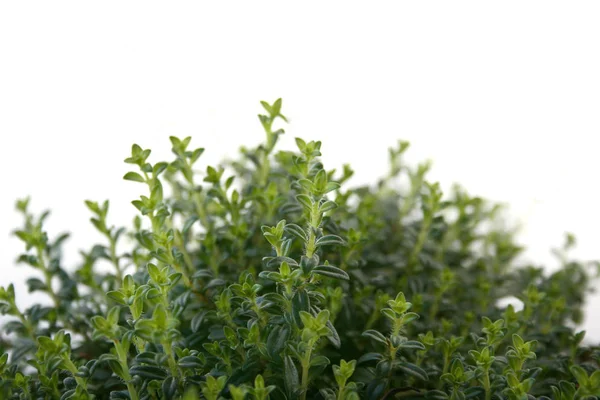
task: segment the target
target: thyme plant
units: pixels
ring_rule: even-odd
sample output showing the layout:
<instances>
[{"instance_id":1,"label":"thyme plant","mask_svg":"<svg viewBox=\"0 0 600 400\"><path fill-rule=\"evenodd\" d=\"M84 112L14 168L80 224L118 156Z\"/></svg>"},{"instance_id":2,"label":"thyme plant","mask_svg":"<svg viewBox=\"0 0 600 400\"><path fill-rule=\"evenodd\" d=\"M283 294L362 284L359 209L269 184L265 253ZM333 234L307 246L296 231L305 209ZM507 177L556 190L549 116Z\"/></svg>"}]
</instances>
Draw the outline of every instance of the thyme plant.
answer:
<instances>
[{"instance_id":1,"label":"thyme plant","mask_svg":"<svg viewBox=\"0 0 600 400\"><path fill-rule=\"evenodd\" d=\"M534 265L515 265L522 248L502 223L502 209L456 186L446 195L427 178L428 162L412 168L404 162L407 141L389 150L391 172L373 186L347 187L346 182L354 173L348 164L340 172L324 166L320 142L296 139L296 151L276 150L284 121L280 99L271 104L261 102L265 113L258 116L267 137L257 148L242 148L238 158L212 166L202 165L203 148L193 148L191 138L170 138L174 158L169 161L150 161L151 150L134 144L126 161L132 168L123 178L140 187L140 197L131 202L139 213L131 224L111 219L109 201L86 201L92 223L105 239L81 252L81 263L65 267L61 255L67 234L50 238L43 227L48 214L32 215L27 198L16 203L24 224L15 233L26 247L18 261L39 272L27 281L30 293L41 293L49 300L25 309L18 306L12 283L0 288L0 311L11 319L3 325L0 347L0 399L132 399L334 400L377 399L594 399L600 396L600 346L583 344L584 332L576 330L595 265L574 260L568 255L575 239L569 234L563 248L555 251L563 267L551 274ZM519 299L524 307L504 306L498 301L511 296ZM108 273L97 269L103 259L113 266Z\"/></svg>"}]
</instances>

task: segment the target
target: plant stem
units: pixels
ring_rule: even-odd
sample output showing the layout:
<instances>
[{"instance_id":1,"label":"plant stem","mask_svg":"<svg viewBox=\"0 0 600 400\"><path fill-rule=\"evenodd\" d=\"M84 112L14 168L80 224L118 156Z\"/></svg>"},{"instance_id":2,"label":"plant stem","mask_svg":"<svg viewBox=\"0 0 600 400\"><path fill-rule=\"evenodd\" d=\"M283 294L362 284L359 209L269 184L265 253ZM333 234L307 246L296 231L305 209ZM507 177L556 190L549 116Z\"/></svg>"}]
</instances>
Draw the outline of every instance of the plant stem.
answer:
<instances>
[{"instance_id":1,"label":"plant stem","mask_svg":"<svg viewBox=\"0 0 600 400\"><path fill-rule=\"evenodd\" d=\"M314 345L313 341L311 340L307 349L303 360L302 361L302 374L301 383L302 391L301 400L306 400L307 393L308 387L308 376L313 345Z\"/></svg>"},{"instance_id":2,"label":"plant stem","mask_svg":"<svg viewBox=\"0 0 600 400\"><path fill-rule=\"evenodd\" d=\"M139 400L138 394L133 382L131 382L132 378L129 372L129 368L127 360L127 356L121 346L120 342L116 339L113 340L121 368L123 370L123 374L125 379L128 391L132 400Z\"/></svg>"},{"instance_id":3,"label":"plant stem","mask_svg":"<svg viewBox=\"0 0 600 400\"><path fill-rule=\"evenodd\" d=\"M370 315L368 320L365 326L365 330L371 329L372 327L379 318L380 316L380 311L376 306L372 314Z\"/></svg>"},{"instance_id":4,"label":"plant stem","mask_svg":"<svg viewBox=\"0 0 600 400\"><path fill-rule=\"evenodd\" d=\"M318 201L313 201L313 204L309 218L310 218L309 222L308 231L309 229L308 235L308 239L306 245L306 255L309 259L313 256L316 250L316 238L314 230L318 228L318 219L320 218L320 214L318 208Z\"/></svg>"},{"instance_id":5,"label":"plant stem","mask_svg":"<svg viewBox=\"0 0 600 400\"><path fill-rule=\"evenodd\" d=\"M78 369L72 361L69 356L70 355L63 355L63 360L65 364L66 369L69 370L75 379L78 385L78 386L83 387L87 392L87 382L82 378L75 375L78 373Z\"/></svg>"},{"instance_id":6,"label":"plant stem","mask_svg":"<svg viewBox=\"0 0 600 400\"><path fill-rule=\"evenodd\" d=\"M53 290L52 285L52 275L48 268L46 261L45 262L44 250L43 246L37 246L36 251L37 249L38 264L44 275L45 279L45 283L48 289L48 293L52 299L56 309L58 309L60 305L60 300Z\"/></svg>"},{"instance_id":7,"label":"plant stem","mask_svg":"<svg viewBox=\"0 0 600 400\"><path fill-rule=\"evenodd\" d=\"M442 372L440 376L446 374L448 370L449 366L450 357L450 353L448 353L444 352L444 362ZM444 384L442 380L440 380L442 379L438 380L437 387L439 389L443 388Z\"/></svg>"},{"instance_id":8,"label":"plant stem","mask_svg":"<svg viewBox=\"0 0 600 400\"><path fill-rule=\"evenodd\" d=\"M189 182L191 186L191 192L195 210L201 223L208 231L210 227L209 219L207 217L205 209L203 207L203 202L199 192L196 190L195 185L193 179ZM189 169L190 173L193 177L193 173L190 165L186 163Z\"/></svg>"},{"instance_id":9,"label":"plant stem","mask_svg":"<svg viewBox=\"0 0 600 400\"><path fill-rule=\"evenodd\" d=\"M163 340L162 343L165 353L166 354L168 358L167 358L170 370L173 377L177 377L179 374L179 370L174 356L172 347L172 343L167 339L168 340Z\"/></svg>"},{"instance_id":10,"label":"plant stem","mask_svg":"<svg viewBox=\"0 0 600 400\"><path fill-rule=\"evenodd\" d=\"M191 257L185 246L182 235L180 234L182 233L177 230L175 230L175 243L179 248L182 254L187 267L189 272L193 272L194 268L193 262Z\"/></svg>"},{"instance_id":11,"label":"plant stem","mask_svg":"<svg viewBox=\"0 0 600 400\"><path fill-rule=\"evenodd\" d=\"M485 372L483 378L483 383L485 391L485 400L491 400L491 385L489 375L489 370L485 370Z\"/></svg>"},{"instance_id":12,"label":"plant stem","mask_svg":"<svg viewBox=\"0 0 600 400\"><path fill-rule=\"evenodd\" d=\"M345 386L341 386L339 389L338 393L337 398L336 400L342 400L345 398L343 397L345 390Z\"/></svg>"},{"instance_id":13,"label":"plant stem","mask_svg":"<svg viewBox=\"0 0 600 400\"><path fill-rule=\"evenodd\" d=\"M112 262L115 267L116 270L117 284L119 287L122 283L123 279L123 274L119 264L119 260L117 255L116 252L116 241L115 239L111 237L110 233L107 233L107 236L110 242L110 257Z\"/></svg>"},{"instance_id":14,"label":"plant stem","mask_svg":"<svg viewBox=\"0 0 600 400\"><path fill-rule=\"evenodd\" d=\"M28 335L33 341L35 343L37 339L34 328L30 321L25 318L24 314L20 312L15 303L12 303L12 307L16 310L16 313L19 319L24 326L26 330Z\"/></svg>"},{"instance_id":15,"label":"plant stem","mask_svg":"<svg viewBox=\"0 0 600 400\"><path fill-rule=\"evenodd\" d=\"M412 275L414 268L417 263L417 259L426 241L430 226L430 218L425 218L422 223L421 228L418 235L417 241L409 257L407 268L407 275Z\"/></svg>"},{"instance_id":16,"label":"plant stem","mask_svg":"<svg viewBox=\"0 0 600 400\"><path fill-rule=\"evenodd\" d=\"M439 309L439 306L443 292L439 291L441 292L436 293L435 297L434 298L434 302L431 308L430 307L430 312L429 317L431 321L433 321L437 314Z\"/></svg>"},{"instance_id":17,"label":"plant stem","mask_svg":"<svg viewBox=\"0 0 600 400\"><path fill-rule=\"evenodd\" d=\"M167 246L167 253L170 259L170 263L177 272L182 274L182 277L186 286L191 288L192 285L188 270L185 264L183 265L178 264L178 260L172 255L172 247L170 243ZM175 235L175 240L177 240L176 237ZM184 261L185 263L185 258Z\"/></svg>"}]
</instances>

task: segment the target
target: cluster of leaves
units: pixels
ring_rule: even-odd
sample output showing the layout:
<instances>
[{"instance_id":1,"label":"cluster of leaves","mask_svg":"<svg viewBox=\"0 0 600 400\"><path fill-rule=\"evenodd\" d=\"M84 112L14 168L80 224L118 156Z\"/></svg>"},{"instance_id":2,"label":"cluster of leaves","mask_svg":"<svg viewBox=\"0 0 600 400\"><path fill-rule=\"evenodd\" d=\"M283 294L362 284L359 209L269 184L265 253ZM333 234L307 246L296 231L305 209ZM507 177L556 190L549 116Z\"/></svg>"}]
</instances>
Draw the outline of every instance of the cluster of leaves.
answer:
<instances>
[{"instance_id":1,"label":"cluster of leaves","mask_svg":"<svg viewBox=\"0 0 600 400\"><path fill-rule=\"evenodd\" d=\"M504 227L501 208L456 187L444 198L438 184L427 181L428 162L412 168L402 161L408 142L390 150L391 173L373 186L342 188L353 173L348 164L340 171L325 169L321 161L321 142L296 139L297 151L274 151L282 131L273 125L284 120L279 99L272 104L261 102L267 113L258 116L267 136L265 143L253 149L241 148L241 158L198 171L202 148L190 149L191 138L170 137L174 161L149 163L150 150L134 145L126 161L134 169L123 177L144 187L146 193L132 203L140 213L129 227L112 226L109 221L109 202L86 201L93 225L106 239L83 252L81 265L65 269L60 254L66 234L51 240L43 229L47 212L39 217L30 214L27 199L17 203L25 224L16 234L27 247L19 261L37 270L37 277L28 279L29 292L43 292L52 302L19 309L13 285L0 288L0 311L8 317L0 344L0 399L235 399L440 399L585 399L600 396L600 347L582 344L584 333L572 328L581 322L584 299L589 290L593 264L574 261L567 255L575 240L569 235L564 248L556 251L562 268L548 275L541 266L515 265L522 248L515 243L512 230ZM523 307L499 303L508 296L519 300ZM100 262L112 264L110 272L99 272Z\"/></svg>"}]
</instances>

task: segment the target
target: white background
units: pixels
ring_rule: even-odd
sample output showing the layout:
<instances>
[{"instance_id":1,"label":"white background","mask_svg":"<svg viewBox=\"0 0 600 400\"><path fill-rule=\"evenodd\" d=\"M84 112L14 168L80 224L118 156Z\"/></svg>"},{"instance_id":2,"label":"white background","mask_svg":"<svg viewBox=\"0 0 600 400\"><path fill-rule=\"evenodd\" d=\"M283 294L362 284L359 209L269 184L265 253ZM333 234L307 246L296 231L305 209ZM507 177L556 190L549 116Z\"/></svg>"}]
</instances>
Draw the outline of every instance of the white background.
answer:
<instances>
[{"instance_id":1,"label":"white background","mask_svg":"<svg viewBox=\"0 0 600 400\"><path fill-rule=\"evenodd\" d=\"M510 214L524 224L519 240L529 247L524 259L556 268L549 248L561 245L565 230L576 233L579 245L574 254L584 259L599 258L598 147L600 92L600 5L596 2L513 1L491 2L280 2L169 2L7 1L0 3L0 165L3 183L0 199L0 284L16 283L22 306L34 302L22 283L30 270L13 262L22 245L9 234L21 222L13 207L16 198L31 194L33 210L52 209L49 232L72 231L66 256L68 266L78 263L78 250L101 238L93 231L83 200L112 200L111 221L127 221L135 214L130 202L140 194L141 186L120 180L127 167L122 162L134 142L153 150L154 161L170 157L168 135L193 136L193 144L207 149L200 165L213 163L242 145L254 145L263 137L256 115L260 111L259 100L284 99L284 111L291 119L282 147L291 149L294 136L321 140L327 168L350 162L357 171L354 183L374 182L387 168L387 149L400 138L412 141L409 159L414 162L430 158L435 162L431 179L440 180L445 188L458 181L472 193L510 204ZM599 297L588 304L587 336L600 340Z\"/></svg>"}]
</instances>

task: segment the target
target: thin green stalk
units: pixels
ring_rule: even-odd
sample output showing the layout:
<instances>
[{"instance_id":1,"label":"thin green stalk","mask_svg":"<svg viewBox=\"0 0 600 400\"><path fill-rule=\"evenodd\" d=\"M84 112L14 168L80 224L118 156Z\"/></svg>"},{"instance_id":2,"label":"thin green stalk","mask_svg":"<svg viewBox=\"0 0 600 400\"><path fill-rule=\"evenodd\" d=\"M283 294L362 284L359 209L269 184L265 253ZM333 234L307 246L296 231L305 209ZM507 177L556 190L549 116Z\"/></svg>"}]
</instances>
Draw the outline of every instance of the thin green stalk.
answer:
<instances>
[{"instance_id":1,"label":"thin green stalk","mask_svg":"<svg viewBox=\"0 0 600 400\"><path fill-rule=\"evenodd\" d=\"M45 280L45 283L48 289L48 293L52 300L56 309L60 309L61 302L59 298L54 291L52 287L52 275L47 265L44 254L44 249L42 245L36 247L38 259L39 267L43 272ZM85 339L89 342L90 338L88 332L84 330L76 330L73 326L68 319L64 319L63 322L64 326L70 329L75 332L82 334Z\"/></svg>"},{"instance_id":2,"label":"thin green stalk","mask_svg":"<svg viewBox=\"0 0 600 400\"><path fill-rule=\"evenodd\" d=\"M339 388L338 394L336 398L336 400L342 400L345 398L343 397L345 390L345 386L343 386Z\"/></svg>"},{"instance_id":3,"label":"thin green stalk","mask_svg":"<svg viewBox=\"0 0 600 400\"><path fill-rule=\"evenodd\" d=\"M78 386L83 387L87 392L87 381L82 378L77 376L78 370L76 366L72 361L69 356L65 355L63 355L63 361L67 370L72 374L76 381Z\"/></svg>"},{"instance_id":4,"label":"thin green stalk","mask_svg":"<svg viewBox=\"0 0 600 400\"><path fill-rule=\"evenodd\" d=\"M378 309L376 308L373 313L372 312L365 326L365 330L368 330L372 328L372 327L379 318L380 317L380 313Z\"/></svg>"},{"instance_id":5,"label":"thin green stalk","mask_svg":"<svg viewBox=\"0 0 600 400\"><path fill-rule=\"evenodd\" d=\"M439 308L439 304L440 304L443 293L444 292L437 292L434 298L434 302L430 310L429 317L431 321L433 321L438 312Z\"/></svg>"},{"instance_id":6,"label":"thin green stalk","mask_svg":"<svg viewBox=\"0 0 600 400\"><path fill-rule=\"evenodd\" d=\"M129 372L129 368L127 358L127 354L123 350L120 343L117 339L113 340L119 361L126 383L129 394L132 400L140 400L136 389L132 381L132 378Z\"/></svg>"},{"instance_id":7,"label":"thin green stalk","mask_svg":"<svg viewBox=\"0 0 600 400\"><path fill-rule=\"evenodd\" d=\"M449 366L450 362L450 358L448 353L447 353L445 354L444 355L444 362L443 366L442 375L446 373L447 373Z\"/></svg>"},{"instance_id":8,"label":"thin green stalk","mask_svg":"<svg viewBox=\"0 0 600 400\"><path fill-rule=\"evenodd\" d=\"M398 349L393 346L390 343L389 351L390 349L390 365L388 374L386 388L390 386L393 370L393 366L396 356Z\"/></svg>"},{"instance_id":9,"label":"thin green stalk","mask_svg":"<svg viewBox=\"0 0 600 400\"><path fill-rule=\"evenodd\" d=\"M427 238L427 235L429 231L431 219L427 218L429 219L424 220L421 226L415 246L414 246L410 255L407 267L407 275L411 275L417 262L417 258L422 250L424 245Z\"/></svg>"},{"instance_id":10,"label":"thin green stalk","mask_svg":"<svg viewBox=\"0 0 600 400\"><path fill-rule=\"evenodd\" d=\"M447 373L449 368L450 362L450 354L445 352L444 351L443 362L443 366L442 373L439 375L441 376ZM437 387L438 389L442 389L444 385L444 383L440 378L437 383Z\"/></svg>"},{"instance_id":11,"label":"thin green stalk","mask_svg":"<svg viewBox=\"0 0 600 400\"><path fill-rule=\"evenodd\" d=\"M259 181L261 186L264 187L267 185L269 173L270 171L270 164L268 156L268 152L264 149L263 153L260 171L260 179Z\"/></svg>"},{"instance_id":12,"label":"thin green stalk","mask_svg":"<svg viewBox=\"0 0 600 400\"><path fill-rule=\"evenodd\" d=\"M110 233L107 233L107 236L110 242L110 246L109 248L111 261L115 267L116 271L117 285L120 286L123 280L123 272L120 267L119 263L119 259L116 252L116 241L115 239L111 237Z\"/></svg>"},{"instance_id":13,"label":"thin green stalk","mask_svg":"<svg viewBox=\"0 0 600 400\"><path fill-rule=\"evenodd\" d=\"M184 158L184 167L186 170L186 176L191 177L187 180L191 187L190 191L194 205L195 211L203 226L209 229L209 221L207 217L205 209L202 207L203 203L202 199L199 192L196 189L195 183L193 178L194 174L190 161Z\"/></svg>"},{"instance_id":14,"label":"thin green stalk","mask_svg":"<svg viewBox=\"0 0 600 400\"><path fill-rule=\"evenodd\" d=\"M308 387L308 376L310 365L310 361L312 353L313 344L311 340L307 349L303 360L302 361L302 370L301 385L302 391L301 400L306 400L307 393Z\"/></svg>"},{"instance_id":15,"label":"thin green stalk","mask_svg":"<svg viewBox=\"0 0 600 400\"><path fill-rule=\"evenodd\" d=\"M192 285L188 269L184 267L186 266L184 265L179 265L177 261L172 255L172 246L168 243L167 250L167 254L169 255L171 264L174 269L179 273L181 273L185 284L187 287L191 287Z\"/></svg>"},{"instance_id":16,"label":"thin green stalk","mask_svg":"<svg viewBox=\"0 0 600 400\"><path fill-rule=\"evenodd\" d=\"M172 376L176 377L179 376L179 370L177 366L177 363L175 359L173 351L172 344L168 339L162 341L163 348L167 357L167 359Z\"/></svg>"},{"instance_id":17,"label":"thin green stalk","mask_svg":"<svg viewBox=\"0 0 600 400\"><path fill-rule=\"evenodd\" d=\"M19 319L24 326L26 331L28 335L33 341L34 342L36 342L37 338L34 327L33 326L29 320L25 318L25 316L17 307L15 303L12 303L11 305L15 311L16 314Z\"/></svg>"},{"instance_id":18,"label":"thin green stalk","mask_svg":"<svg viewBox=\"0 0 600 400\"><path fill-rule=\"evenodd\" d=\"M320 214L318 208L318 202L313 202L313 206L310 215L310 219L308 229L308 239L306 245L306 255L309 259L313 256L316 250L316 237L314 231L318 226L317 222L320 217Z\"/></svg>"},{"instance_id":19,"label":"thin green stalk","mask_svg":"<svg viewBox=\"0 0 600 400\"><path fill-rule=\"evenodd\" d=\"M490 370L486 369L483 378L483 384L485 391L485 400L491 400L491 385L489 375L489 371Z\"/></svg>"},{"instance_id":20,"label":"thin green stalk","mask_svg":"<svg viewBox=\"0 0 600 400\"><path fill-rule=\"evenodd\" d=\"M187 267L188 267L188 271L193 272L194 268L193 262L191 257L185 246L183 239L180 232L179 231L175 231L175 242L182 254Z\"/></svg>"},{"instance_id":21,"label":"thin green stalk","mask_svg":"<svg viewBox=\"0 0 600 400\"><path fill-rule=\"evenodd\" d=\"M44 254L44 249L42 245L36 246L38 260L38 264L44 275L46 285L48 289L48 293L52 299L54 304L55 308L58 309L60 305L60 300L54 291L52 287L52 275L47 266Z\"/></svg>"}]
</instances>

